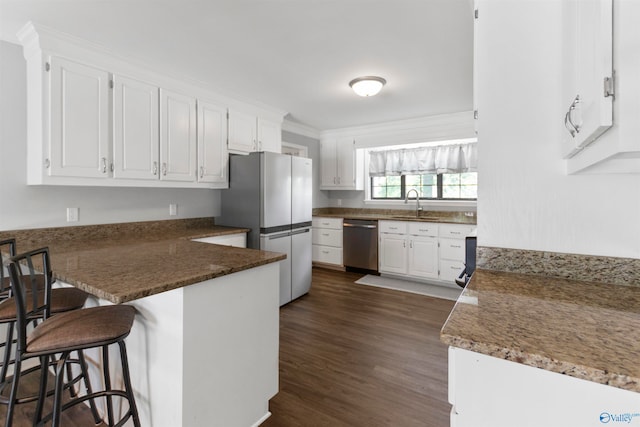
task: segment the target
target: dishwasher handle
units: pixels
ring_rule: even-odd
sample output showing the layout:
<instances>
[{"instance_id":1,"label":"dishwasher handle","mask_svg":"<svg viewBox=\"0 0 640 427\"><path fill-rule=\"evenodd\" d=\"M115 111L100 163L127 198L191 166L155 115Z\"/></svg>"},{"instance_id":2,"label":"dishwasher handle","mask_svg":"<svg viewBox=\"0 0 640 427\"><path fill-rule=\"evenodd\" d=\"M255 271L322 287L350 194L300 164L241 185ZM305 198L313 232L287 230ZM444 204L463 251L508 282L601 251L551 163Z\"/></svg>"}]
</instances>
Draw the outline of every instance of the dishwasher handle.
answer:
<instances>
[{"instance_id":1,"label":"dishwasher handle","mask_svg":"<svg viewBox=\"0 0 640 427\"><path fill-rule=\"evenodd\" d=\"M369 225L357 224L347 223L343 223L343 226L346 227L359 228L376 229L377 227L377 225Z\"/></svg>"}]
</instances>

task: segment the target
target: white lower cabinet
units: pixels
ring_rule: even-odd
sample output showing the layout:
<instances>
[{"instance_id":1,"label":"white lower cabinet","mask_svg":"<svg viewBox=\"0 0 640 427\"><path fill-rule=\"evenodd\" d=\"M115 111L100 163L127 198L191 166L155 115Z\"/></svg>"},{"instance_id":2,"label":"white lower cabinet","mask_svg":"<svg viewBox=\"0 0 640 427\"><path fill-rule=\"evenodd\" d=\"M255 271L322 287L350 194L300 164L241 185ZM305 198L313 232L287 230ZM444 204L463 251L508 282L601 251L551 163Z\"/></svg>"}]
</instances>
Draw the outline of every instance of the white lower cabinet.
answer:
<instances>
[{"instance_id":1,"label":"white lower cabinet","mask_svg":"<svg viewBox=\"0 0 640 427\"><path fill-rule=\"evenodd\" d=\"M455 280L464 267L465 249L465 236L471 233L475 226L471 225L451 224L441 224L411 221L379 221L379 272L403 276L416 279L433 280L440 284L456 287Z\"/></svg>"},{"instance_id":2,"label":"white lower cabinet","mask_svg":"<svg viewBox=\"0 0 640 427\"><path fill-rule=\"evenodd\" d=\"M343 267L343 250L342 246L343 232L343 218L317 217L312 217L312 261L318 263L339 267Z\"/></svg>"},{"instance_id":3,"label":"white lower cabinet","mask_svg":"<svg viewBox=\"0 0 640 427\"><path fill-rule=\"evenodd\" d=\"M464 267L465 251L465 237L471 233L476 226L471 225L451 224L441 224L439 230L439 279L455 287L455 280L458 276Z\"/></svg>"},{"instance_id":4,"label":"white lower cabinet","mask_svg":"<svg viewBox=\"0 0 640 427\"><path fill-rule=\"evenodd\" d=\"M574 426L595 427L606 425L637 425L640 418L638 407L640 397L637 393L490 356L449 346L449 401L452 405L450 427L537 427L541 426L560 427Z\"/></svg>"},{"instance_id":5,"label":"white lower cabinet","mask_svg":"<svg viewBox=\"0 0 640 427\"><path fill-rule=\"evenodd\" d=\"M379 272L384 273L390 273L425 279L438 279L438 252L437 225L428 223L393 221L379 221Z\"/></svg>"}]
</instances>

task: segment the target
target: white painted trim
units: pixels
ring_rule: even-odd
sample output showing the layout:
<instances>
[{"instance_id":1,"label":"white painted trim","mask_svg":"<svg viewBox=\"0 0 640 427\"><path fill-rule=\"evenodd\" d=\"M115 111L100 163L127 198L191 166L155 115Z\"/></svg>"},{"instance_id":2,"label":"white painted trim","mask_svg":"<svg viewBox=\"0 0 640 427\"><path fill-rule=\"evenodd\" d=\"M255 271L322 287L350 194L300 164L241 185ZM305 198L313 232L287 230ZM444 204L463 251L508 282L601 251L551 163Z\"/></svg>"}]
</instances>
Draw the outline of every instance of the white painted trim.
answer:
<instances>
[{"instance_id":1,"label":"white painted trim","mask_svg":"<svg viewBox=\"0 0 640 427\"><path fill-rule=\"evenodd\" d=\"M477 138L472 111L463 112L424 117L377 124L373 125L329 130L321 132L321 138L344 136L353 136L356 141L356 148L364 148L425 142Z\"/></svg>"},{"instance_id":2,"label":"white painted trim","mask_svg":"<svg viewBox=\"0 0 640 427\"><path fill-rule=\"evenodd\" d=\"M305 136L316 139L320 139L320 131L312 127L303 124L297 123L290 121L285 118L282 124L282 130L300 135Z\"/></svg>"},{"instance_id":3,"label":"white painted trim","mask_svg":"<svg viewBox=\"0 0 640 427\"><path fill-rule=\"evenodd\" d=\"M259 426L267 420L272 414L270 411L266 411L268 412L265 414L257 421L250 427L257 427Z\"/></svg>"}]
</instances>

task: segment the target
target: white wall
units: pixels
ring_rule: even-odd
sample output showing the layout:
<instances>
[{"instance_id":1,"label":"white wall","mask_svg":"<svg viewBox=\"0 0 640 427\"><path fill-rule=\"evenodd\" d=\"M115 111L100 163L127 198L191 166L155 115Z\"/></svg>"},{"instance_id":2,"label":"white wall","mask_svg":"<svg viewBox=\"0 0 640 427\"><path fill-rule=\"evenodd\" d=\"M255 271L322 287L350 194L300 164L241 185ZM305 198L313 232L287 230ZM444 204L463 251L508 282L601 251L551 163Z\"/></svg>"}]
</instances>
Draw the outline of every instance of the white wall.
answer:
<instances>
[{"instance_id":1,"label":"white wall","mask_svg":"<svg viewBox=\"0 0 640 427\"><path fill-rule=\"evenodd\" d=\"M478 46L479 164L478 237L480 246L488 246L597 255L640 258L640 175L623 174L593 175L566 175L566 163L561 159L560 142L563 137L563 121L566 104L562 99L561 0L556 0L480 0ZM614 120L618 123L640 122L640 94L636 84L623 83L640 80L638 61L620 62L621 55L637 55L640 48L640 2L615 0L614 57L618 58L615 65L619 79L617 91L635 97L636 103L624 103L626 109L621 109L619 101L614 103ZM639 138L639 134L612 129L601 138Z\"/></svg>"},{"instance_id":2,"label":"white wall","mask_svg":"<svg viewBox=\"0 0 640 427\"><path fill-rule=\"evenodd\" d=\"M20 46L1 41L0 46L0 230L140 221L184 218L207 217L219 215L220 201L219 190L189 189L53 187L31 187L26 185L26 64ZM80 221L76 223L66 223L66 207L80 207ZM169 203L178 203L178 216L169 217Z\"/></svg>"}]
</instances>

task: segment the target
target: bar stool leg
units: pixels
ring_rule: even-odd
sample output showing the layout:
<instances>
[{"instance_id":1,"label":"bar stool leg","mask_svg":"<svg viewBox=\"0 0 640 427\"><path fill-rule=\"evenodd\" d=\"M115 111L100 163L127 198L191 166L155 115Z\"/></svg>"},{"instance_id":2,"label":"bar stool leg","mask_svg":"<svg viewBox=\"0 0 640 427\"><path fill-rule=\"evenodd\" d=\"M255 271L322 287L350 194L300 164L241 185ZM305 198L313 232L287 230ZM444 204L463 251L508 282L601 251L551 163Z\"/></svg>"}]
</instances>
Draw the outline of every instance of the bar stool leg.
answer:
<instances>
[{"instance_id":1,"label":"bar stool leg","mask_svg":"<svg viewBox=\"0 0 640 427\"><path fill-rule=\"evenodd\" d=\"M7 325L7 331L5 345L5 349L2 368L0 372L0 382L3 383L6 381L7 370L10 363L12 350L13 336L14 326L14 322L9 322Z\"/></svg>"},{"instance_id":2,"label":"bar stool leg","mask_svg":"<svg viewBox=\"0 0 640 427\"><path fill-rule=\"evenodd\" d=\"M78 350L78 358L81 370L82 375L84 379L86 390L87 388L87 395L93 394L92 388L90 382L87 366L86 360L84 354L82 350ZM96 424L101 424L102 420L97 410L94 399L89 399L90 408Z\"/></svg>"},{"instance_id":3,"label":"bar stool leg","mask_svg":"<svg viewBox=\"0 0 640 427\"><path fill-rule=\"evenodd\" d=\"M40 363L41 366L40 371L40 385L37 404L35 412L34 417L36 423L40 423L42 416L44 406L44 402L46 397L47 391L48 376L49 356L40 356Z\"/></svg>"},{"instance_id":4,"label":"bar stool leg","mask_svg":"<svg viewBox=\"0 0 640 427\"><path fill-rule=\"evenodd\" d=\"M15 402L17 398L17 394L20 376L19 374L21 370L21 362L18 357L14 364L14 371L17 372L13 376L9 399L7 407L7 411L5 423L5 427L11 427L12 425L15 406Z\"/></svg>"},{"instance_id":5,"label":"bar stool leg","mask_svg":"<svg viewBox=\"0 0 640 427\"><path fill-rule=\"evenodd\" d=\"M106 395L107 408L108 420L108 425L113 427L114 423L113 409L112 400L112 396L110 395L111 389L111 385L109 367L109 363L108 346L106 345L102 347L103 353L103 365L104 379Z\"/></svg>"},{"instance_id":6,"label":"bar stool leg","mask_svg":"<svg viewBox=\"0 0 640 427\"><path fill-rule=\"evenodd\" d=\"M64 382L65 366L67 359L69 355L69 352L63 352L60 357L56 363L55 369L56 377L53 412L52 427L59 427L60 423L62 404L62 396L64 388Z\"/></svg>"},{"instance_id":7,"label":"bar stool leg","mask_svg":"<svg viewBox=\"0 0 640 427\"><path fill-rule=\"evenodd\" d=\"M135 427L140 427L140 422L135 401L133 389L131 384L126 347L124 341L119 341L118 344L120 348L120 355L125 389L130 409L129 408Z\"/></svg>"}]
</instances>

